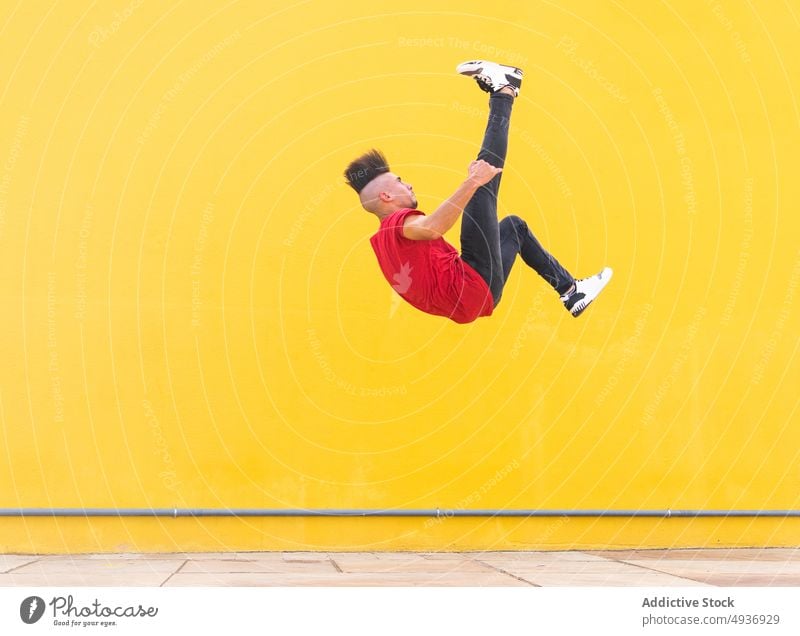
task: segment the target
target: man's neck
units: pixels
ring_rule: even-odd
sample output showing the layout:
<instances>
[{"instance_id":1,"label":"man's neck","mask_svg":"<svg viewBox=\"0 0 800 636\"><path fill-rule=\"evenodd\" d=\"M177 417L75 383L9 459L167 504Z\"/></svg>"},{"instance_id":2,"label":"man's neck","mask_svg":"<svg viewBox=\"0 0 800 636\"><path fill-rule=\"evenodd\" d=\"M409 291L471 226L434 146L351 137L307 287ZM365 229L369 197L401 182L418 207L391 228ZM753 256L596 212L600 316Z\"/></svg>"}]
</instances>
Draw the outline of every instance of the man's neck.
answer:
<instances>
[{"instance_id":1,"label":"man's neck","mask_svg":"<svg viewBox=\"0 0 800 636\"><path fill-rule=\"evenodd\" d=\"M388 216L399 210L404 209L403 207L396 207L396 208L379 212L375 212L375 214L378 218L380 222L381 221Z\"/></svg>"}]
</instances>

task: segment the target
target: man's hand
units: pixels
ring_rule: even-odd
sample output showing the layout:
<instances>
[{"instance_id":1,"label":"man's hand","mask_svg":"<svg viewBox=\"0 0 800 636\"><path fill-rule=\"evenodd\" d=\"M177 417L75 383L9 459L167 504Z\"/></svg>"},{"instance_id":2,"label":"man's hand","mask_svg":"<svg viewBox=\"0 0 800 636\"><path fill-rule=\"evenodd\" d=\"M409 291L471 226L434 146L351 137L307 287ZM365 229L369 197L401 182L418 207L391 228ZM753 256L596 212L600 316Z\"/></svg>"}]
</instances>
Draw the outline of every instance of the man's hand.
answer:
<instances>
[{"instance_id":1,"label":"man's hand","mask_svg":"<svg viewBox=\"0 0 800 636\"><path fill-rule=\"evenodd\" d=\"M502 171L502 168L497 168L483 160L475 160L470 163L468 171L469 177L468 175L469 180L475 182L477 186L483 186L494 178L498 174Z\"/></svg>"},{"instance_id":2,"label":"man's hand","mask_svg":"<svg viewBox=\"0 0 800 636\"><path fill-rule=\"evenodd\" d=\"M429 216L409 216L405 221L402 232L404 237L413 240L432 240L443 236L454 224L464 208L478 189L490 181L501 172L503 168L497 168L483 160L475 160L470 163L468 177L461 185L454 194L445 201Z\"/></svg>"}]
</instances>

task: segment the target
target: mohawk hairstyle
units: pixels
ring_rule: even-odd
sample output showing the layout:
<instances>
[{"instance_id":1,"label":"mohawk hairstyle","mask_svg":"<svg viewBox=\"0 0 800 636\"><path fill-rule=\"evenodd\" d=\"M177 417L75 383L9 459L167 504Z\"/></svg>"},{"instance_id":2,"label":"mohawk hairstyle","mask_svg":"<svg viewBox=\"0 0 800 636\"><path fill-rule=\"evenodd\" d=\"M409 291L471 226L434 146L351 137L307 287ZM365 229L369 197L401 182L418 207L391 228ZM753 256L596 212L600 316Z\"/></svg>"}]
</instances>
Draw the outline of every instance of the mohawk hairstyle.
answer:
<instances>
[{"instance_id":1,"label":"mohawk hairstyle","mask_svg":"<svg viewBox=\"0 0 800 636\"><path fill-rule=\"evenodd\" d=\"M351 162L344 172L347 184L350 185L358 194L371 181L376 177L381 174L389 172L389 168L388 163L384 155L376 149L372 149Z\"/></svg>"}]
</instances>

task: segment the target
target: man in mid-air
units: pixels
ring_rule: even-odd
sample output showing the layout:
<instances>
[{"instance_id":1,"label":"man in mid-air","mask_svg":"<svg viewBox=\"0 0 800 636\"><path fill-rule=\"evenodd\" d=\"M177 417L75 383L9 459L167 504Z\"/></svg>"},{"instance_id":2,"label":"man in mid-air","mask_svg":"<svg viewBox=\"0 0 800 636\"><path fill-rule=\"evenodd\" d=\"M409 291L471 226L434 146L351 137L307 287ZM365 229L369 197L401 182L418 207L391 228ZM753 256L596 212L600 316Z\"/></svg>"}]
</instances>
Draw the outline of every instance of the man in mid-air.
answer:
<instances>
[{"instance_id":1,"label":"man in mid-air","mask_svg":"<svg viewBox=\"0 0 800 636\"><path fill-rule=\"evenodd\" d=\"M412 186L390 171L386 158L377 150L372 150L351 162L344 173L348 184L358 193L363 208L380 219L379 230L370 240L384 276L402 298L421 311L447 317L458 323L469 323L480 317L491 315L498 303L517 254L553 287L568 311L576 318L591 304L612 277L612 270L607 267L593 277L577 280L542 247L521 217L512 214L497 222L497 197L507 150L509 123L513 102L519 93L523 72L518 68L485 61L470 61L458 65L457 72L476 80L479 87L490 94L488 123L477 159L469 164L468 177L430 216L416 209L417 201ZM442 237L455 223L463 211L460 253Z\"/></svg>"}]
</instances>

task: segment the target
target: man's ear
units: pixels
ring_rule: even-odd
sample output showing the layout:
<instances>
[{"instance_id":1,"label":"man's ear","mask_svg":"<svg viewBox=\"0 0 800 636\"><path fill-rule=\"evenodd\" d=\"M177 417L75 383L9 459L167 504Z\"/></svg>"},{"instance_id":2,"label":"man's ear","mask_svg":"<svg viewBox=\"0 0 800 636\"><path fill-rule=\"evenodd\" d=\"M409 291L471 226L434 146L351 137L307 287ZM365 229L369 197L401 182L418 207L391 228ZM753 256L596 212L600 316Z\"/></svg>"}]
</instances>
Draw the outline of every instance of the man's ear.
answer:
<instances>
[{"instance_id":1,"label":"man's ear","mask_svg":"<svg viewBox=\"0 0 800 636\"><path fill-rule=\"evenodd\" d=\"M379 199L383 202L388 202L392 200L392 196L387 192L384 191L379 193Z\"/></svg>"}]
</instances>

